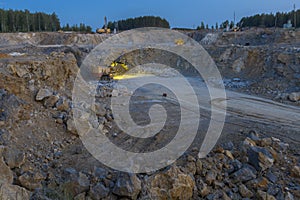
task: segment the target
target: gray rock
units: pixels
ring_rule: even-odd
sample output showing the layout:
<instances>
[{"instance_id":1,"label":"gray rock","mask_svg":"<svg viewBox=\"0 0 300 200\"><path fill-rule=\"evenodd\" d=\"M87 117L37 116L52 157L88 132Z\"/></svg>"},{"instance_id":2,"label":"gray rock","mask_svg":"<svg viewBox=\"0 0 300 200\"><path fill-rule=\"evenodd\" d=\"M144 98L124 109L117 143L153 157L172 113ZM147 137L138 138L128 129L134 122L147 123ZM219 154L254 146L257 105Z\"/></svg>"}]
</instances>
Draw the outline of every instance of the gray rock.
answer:
<instances>
[{"instance_id":1,"label":"gray rock","mask_svg":"<svg viewBox=\"0 0 300 200\"><path fill-rule=\"evenodd\" d=\"M6 148L3 153L3 156L5 161L10 168L20 168L25 162L25 156L24 152L20 151L19 149L13 148Z\"/></svg>"},{"instance_id":2,"label":"gray rock","mask_svg":"<svg viewBox=\"0 0 300 200\"><path fill-rule=\"evenodd\" d=\"M102 183L99 183L97 184L90 189L89 194L92 199L95 200L101 199L107 197L109 193L109 189L105 187Z\"/></svg>"},{"instance_id":3,"label":"gray rock","mask_svg":"<svg viewBox=\"0 0 300 200\"><path fill-rule=\"evenodd\" d=\"M300 92L294 92L290 94L289 93L288 99L291 101L296 102L300 100Z\"/></svg>"},{"instance_id":4,"label":"gray rock","mask_svg":"<svg viewBox=\"0 0 300 200\"><path fill-rule=\"evenodd\" d=\"M273 156L266 148L258 147L251 146L248 150L247 152L248 156L248 162L258 170L263 170L263 171L273 166L273 164L275 160L273 157Z\"/></svg>"},{"instance_id":5,"label":"gray rock","mask_svg":"<svg viewBox=\"0 0 300 200\"><path fill-rule=\"evenodd\" d=\"M133 198L131 199L136 199L141 190L141 182L138 177L134 174L120 173L117 179L117 181L114 187L112 192L115 194L119 196L123 196Z\"/></svg>"},{"instance_id":6,"label":"gray rock","mask_svg":"<svg viewBox=\"0 0 300 200\"><path fill-rule=\"evenodd\" d=\"M5 183L0 188L0 199L3 200L29 200L30 198L30 192L24 188L21 187L16 185L13 185Z\"/></svg>"},{"instance_id":7,"label":"gray rock","mask_svg":"<svg viewBox=\"0 0 300 200\"><path fill-rule=\"evenodd\" d=\"M232 179L233 177L233 181L234 183L241 182L246 182L250 180L252 180L256 178L256 170L252 167L248 165L245 165L245 166L231 175Z\"/></svg>"},{"instance_id":8,"label":"gray rock","mask_svg":"<svg viewBox=\"0 0 300 200\"><path fill-rule=\"evenodd\" d=\"M54 93L48 89L44 88L45 89L40 89L37 94L35 99L37 100L35 101L42 101L44 98L49 97Z\"/></svg>"}]
</instances>

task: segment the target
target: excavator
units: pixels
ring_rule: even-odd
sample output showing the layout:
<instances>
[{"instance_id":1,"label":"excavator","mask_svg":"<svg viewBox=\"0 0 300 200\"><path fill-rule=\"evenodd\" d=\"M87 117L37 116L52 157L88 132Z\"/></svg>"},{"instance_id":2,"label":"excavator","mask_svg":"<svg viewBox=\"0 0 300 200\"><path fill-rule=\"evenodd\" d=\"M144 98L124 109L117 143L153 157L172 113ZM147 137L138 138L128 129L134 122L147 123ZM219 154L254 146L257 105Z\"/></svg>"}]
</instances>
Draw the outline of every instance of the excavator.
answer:
<instances>
[{"instance_id":1,"label":"excavator","mask_svg":"<svg viewBox=\"0 0 300 200\"><path fill-rule=\"evenodd\" d=\"M101 72L100 81L111 81L115 75L122 74L129 70L128 65L127 65L124 63L119 61L115 61L111 63L111 64L108 68L108 70L104 70Z\"/></svg>"},{"instance_id":2,"label":"excavator","mask_svg":"<svg viewBox=\"0 0 300 200\"><path fill-rule=\"evenodd\" d=\"M96 31L97 33L102 34L107 33L105 34L110 34L111 32L110 28L108 28L107 23L107 18L105 15L104 20L104 28L98 28Z\"/></svg>"}]
</instances>

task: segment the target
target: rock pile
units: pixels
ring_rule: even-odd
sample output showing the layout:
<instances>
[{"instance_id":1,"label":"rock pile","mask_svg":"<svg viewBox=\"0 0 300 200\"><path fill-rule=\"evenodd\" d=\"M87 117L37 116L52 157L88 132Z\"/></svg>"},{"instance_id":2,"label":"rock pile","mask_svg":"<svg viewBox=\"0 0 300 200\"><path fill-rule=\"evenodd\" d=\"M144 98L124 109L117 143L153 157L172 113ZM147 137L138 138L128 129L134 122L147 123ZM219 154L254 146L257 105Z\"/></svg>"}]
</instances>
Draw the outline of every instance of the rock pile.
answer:
<instances>
[{"instance_id":1,"label":"rock pile","mask_svg":"<svg viewBox=\"0 0 300 200\"><path fill-rule=\"evenodd\" d=\"M177 162L162 170L153 173L133 175L135 174L122 173L101 167L95 166L93 171L89 172L68 168L64 170L61 176L64 179L56 179L58 186L68 198L81 199L151 199L205 199L209 200L222 199L259 199L263 200L282 199L300 199L300 168L299 157L293 155L289 152L288 145L276 138L262 138L252 132L242 143L240 146L234 146L231 142L222 144L214 149L207 158L201 159L196 158L193 152L188 153L180 158ZM9 181L13 180L10 173L6 172ZM43 182L47 184L47 180ZM36 191L33 195L37 195Z\"/></svg>"}]
</instances>

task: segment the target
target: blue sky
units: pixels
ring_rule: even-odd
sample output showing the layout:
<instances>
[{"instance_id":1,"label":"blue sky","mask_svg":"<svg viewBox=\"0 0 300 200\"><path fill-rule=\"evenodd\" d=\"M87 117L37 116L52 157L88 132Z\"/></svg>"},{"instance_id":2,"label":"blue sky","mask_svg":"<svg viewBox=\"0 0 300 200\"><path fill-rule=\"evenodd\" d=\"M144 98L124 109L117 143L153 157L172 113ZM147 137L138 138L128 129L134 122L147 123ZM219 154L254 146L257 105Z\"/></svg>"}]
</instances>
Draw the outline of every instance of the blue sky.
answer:
<instances>
[{"instance_id":1,"label":"blue sky","mask_svg":"<svg viewBox=\"0 0 300 200\"><path fill-rule=\"evenodd\" d=\"M141 0L85 0L26 0L0 0L0 7L7 9L27 9L34 12L37 11L42 11L48 13L55 12L61 20L62 25L67 23L74 24L78 24L82 22L93 27L94 29L103 25L103 20L104 16L107 16L108 20L111 21L133 17L148 15L160 16L167 19L170 23L171 27L186 27L190 28L200 25L201 21L213 26L217 21L219 24L227 19L233 20L234 10L236 14L237 22L241 17L261 13L267 13L279 11L287 12L293 9L293 5L295 2L297 8L300 9L300 0L207 0L153 0L149 1Z\"/></svg>"}]
</instances>

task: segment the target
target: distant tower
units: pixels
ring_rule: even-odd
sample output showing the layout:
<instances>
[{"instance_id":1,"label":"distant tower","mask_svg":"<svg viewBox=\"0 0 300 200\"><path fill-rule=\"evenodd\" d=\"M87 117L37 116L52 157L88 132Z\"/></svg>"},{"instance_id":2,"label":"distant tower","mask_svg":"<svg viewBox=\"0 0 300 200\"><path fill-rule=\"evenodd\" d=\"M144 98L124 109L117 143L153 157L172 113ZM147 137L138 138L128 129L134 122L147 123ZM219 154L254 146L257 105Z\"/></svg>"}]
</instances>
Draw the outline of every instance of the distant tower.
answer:
<instances>
[{"instance_id":1,"label":"distant tower","mask_svg":"<svg viewBox=\"0 0 300 200\"><path fill-rule=\"evenodd\" d=\"M234 24L233 28L236 28L236 15L234 10Z\"/></svg>"},{"instance_id":2,"label":"distant tower","mask_svg":"<svg viewBox=\"0 0 300 200\"><path fill-rule=\"evenodd\" d=\"M107 17L105 15L104 20L104 26L106 32L107 29Z\"/></svg>"},{"instance_id":3,"label":"distant tower","mask_svg":"<svg viewBox=\"0 0 300 200\"><path fill-rule=\"evenodd\" d=\"M294 28L296 29L297 24L296 19L297 21L296 10L296 5L294 3Z\"/></svg>"}]
</instances>

